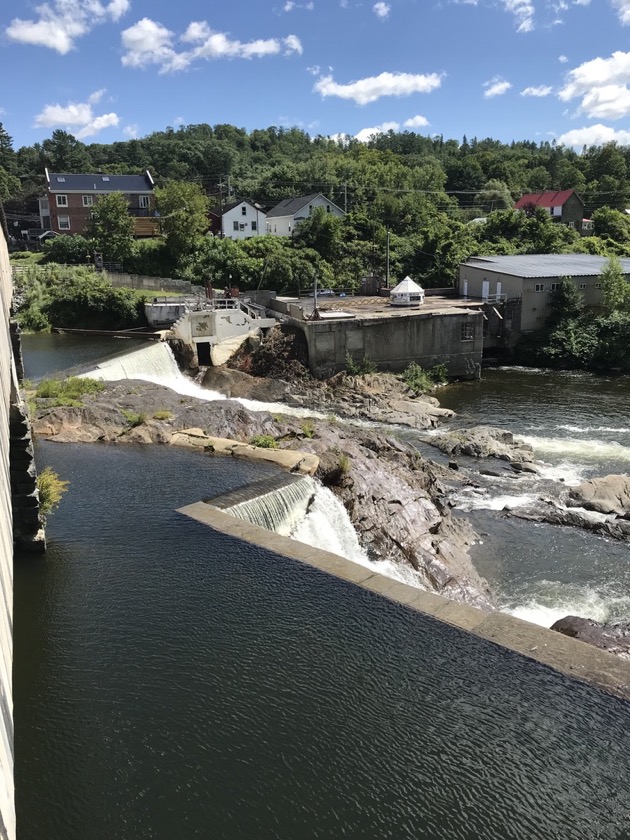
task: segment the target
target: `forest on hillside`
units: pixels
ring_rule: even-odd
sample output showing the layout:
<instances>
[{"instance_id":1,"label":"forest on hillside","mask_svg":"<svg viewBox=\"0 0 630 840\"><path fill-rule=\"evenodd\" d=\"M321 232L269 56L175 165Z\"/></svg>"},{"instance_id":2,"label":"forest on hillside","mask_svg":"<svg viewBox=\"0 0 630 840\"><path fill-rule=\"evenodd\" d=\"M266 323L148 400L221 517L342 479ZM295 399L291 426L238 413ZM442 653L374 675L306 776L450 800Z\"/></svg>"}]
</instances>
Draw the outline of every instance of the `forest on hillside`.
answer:
<instances>
[{"instance_id":1,"label":"forest on hillside","mask_svg":"<svg viewBox=\"0 0 630 840\"><path fill-rule=\"evenodd\" d=\"M248 132L235 126L199 124L170 128L141 138L106 144L85 144L61 129L42 142L16 149L6 129L0 124L0 195L9 219L35 214L44 183L44 171L136 174L149 168L171 213L190 213L192 191L202 200L194 202L198 214L227 201L250 200L268 208L285 198L321 192L349 214L344 220L315 214L290 241L272 243L208 241L202 224L190 217L189 236L166 231L165 242L126 244L120 253L113 253L111 243L123 240L103 235L102 247L110 259L124 258L129 267L149 273L178 274L200 281L207 276L253 282L258 278L279 291L316 273L325 285L355 287L363 274L385 274L386 244L389 240L390 268L394 280L408 274L429 287L452 283L458 263L474 254L578 252L630 256L630 216L624 212L630 205L630 148L611 144L576 151L553 143L525 141L506 144L490 139L447 140L411 132L379 134L366 144L351 138L312 137L300 129L271 127ZM585 215L595 221L594 236L583 237L570 228L553 223L545 211L515 212L511 207L523 193L575 188L585 203ZM90 241L76 242L76 252L89 251Z\"/></svg>"}]
</instances>

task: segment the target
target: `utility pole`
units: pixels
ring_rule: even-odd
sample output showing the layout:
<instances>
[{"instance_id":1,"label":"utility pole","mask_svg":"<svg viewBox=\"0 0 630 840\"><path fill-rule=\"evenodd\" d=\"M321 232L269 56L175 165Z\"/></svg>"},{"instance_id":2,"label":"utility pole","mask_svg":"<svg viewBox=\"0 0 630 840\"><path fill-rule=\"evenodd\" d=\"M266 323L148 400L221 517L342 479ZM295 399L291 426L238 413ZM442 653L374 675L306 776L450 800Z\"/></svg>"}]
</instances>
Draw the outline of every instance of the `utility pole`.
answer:
<instances>
[{"instance_id":1,"label":"utility pole","mask_svg":"<svg viewBox=\"0 0 630 840\"><path fill-rule=\"evenodd\" d=\"M344 183L344 212L347 213L347 183Z\"/></svg>"},{"instance_id":2,"label":"utility pole","mask_svg":"<svg viewBox=\"0 0 630 840\"><path fill-rule=\"evenodd\" d=\"M387 226L386 233L386 288L389 289L390 287L390 237L389 226Z\"/></svg>"}]
</instances>

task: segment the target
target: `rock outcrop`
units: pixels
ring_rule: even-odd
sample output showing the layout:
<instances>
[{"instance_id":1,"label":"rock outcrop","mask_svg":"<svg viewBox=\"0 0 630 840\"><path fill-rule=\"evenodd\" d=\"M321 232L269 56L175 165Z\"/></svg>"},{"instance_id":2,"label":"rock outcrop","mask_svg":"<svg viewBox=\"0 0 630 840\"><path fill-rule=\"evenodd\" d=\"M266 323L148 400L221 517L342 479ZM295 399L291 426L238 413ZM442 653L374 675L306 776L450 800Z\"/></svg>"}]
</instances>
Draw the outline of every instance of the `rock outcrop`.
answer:
<instances>
[{"instance_id":1,"label":"rock outcrop","mask_svg":"<svg viewBox=\"0 0 630 840\"><path fill-rule=\"evenodd\" d=\"M250 411L236 402L224 400L209 402L180 395L162 386L126 380L107 384L103 393L84 397L84 407L48 407L42 399L34 426L36 433L54 440L70 442L87 441L180 444L191 435L206 454L229 450L232 455L247 456L248 445L262 439L296 463L304 460L302 453L310 453L319 459L318 475L344 503L364 547L374 560L386 558L415 568L426 588L486 609L495 608L487 583L478 575L467 552L476 537L467 522L453 517L446 503L443 480L458 475L423 459L411 445L350 423ZM212 440L229 439L215 445Z\"/></svg>"},{"instance_id":2,"label":"rock outcrop","mask_svg":"<svg viewBox=\"0 0 630 840\"><path fill-rule=\"evenodd\" d=\"M533 450L530 445L516 439L510 431L487 426L477 426L470 428L453 430L433 437L427 441L448 455L453 456L463 455L477 459L494 458L504 460L519 466L521 471L537 472L537 468L533 461Z\"/></svg>"},{"instance_id":3,"label":"rock outcrop","mask_svg":"<svg viewBox=\"0 0 630 840\"><path fill-rule=\"evenodd\" d=\"M551 629L580 640L617 655L630 661L630 622L622 622L606 624L602 624L593 620L572 616L568 616L557 621L552 625Z\"/></svg>"},{"instance_id":4,"label":"rock outcrop","mask_svg":"<svg viewBox=\"0 0 630 840\"><path fill-rule=\"evenodd\" d=\"M569 503L603 514L613 514L619 517L630 518L630 475L608 475L587 480L571 490L569 496Z\"/></svg>"}]
</instances>

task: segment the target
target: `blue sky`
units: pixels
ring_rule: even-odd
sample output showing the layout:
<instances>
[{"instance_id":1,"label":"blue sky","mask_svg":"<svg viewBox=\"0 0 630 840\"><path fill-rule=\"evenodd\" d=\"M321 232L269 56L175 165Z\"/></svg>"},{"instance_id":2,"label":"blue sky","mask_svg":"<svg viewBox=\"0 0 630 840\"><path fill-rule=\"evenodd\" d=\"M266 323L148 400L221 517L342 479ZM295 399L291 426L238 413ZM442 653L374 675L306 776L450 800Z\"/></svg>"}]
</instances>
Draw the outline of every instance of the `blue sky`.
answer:
<instances>
[{"instance_id":1,"label":"blue sky","mask_svg":"<svg viewBox=\"0 0 630 840\"><path fill-rule=\"evenodd\" d=\"M275 125L299 126L313 135L349 134L364 139L376 129L409 130L461 140L463 135L499 139L553 140L578 147L613 140L630 145L630 0L272 0L213 1L209 0L51 0L3 4L0 13L0 61L4 83L0 96L0 119L18 147L46 139L58 127L88 142L113 142L182 124L227 122L249 130Z\"/></svg>"}]
</instances>

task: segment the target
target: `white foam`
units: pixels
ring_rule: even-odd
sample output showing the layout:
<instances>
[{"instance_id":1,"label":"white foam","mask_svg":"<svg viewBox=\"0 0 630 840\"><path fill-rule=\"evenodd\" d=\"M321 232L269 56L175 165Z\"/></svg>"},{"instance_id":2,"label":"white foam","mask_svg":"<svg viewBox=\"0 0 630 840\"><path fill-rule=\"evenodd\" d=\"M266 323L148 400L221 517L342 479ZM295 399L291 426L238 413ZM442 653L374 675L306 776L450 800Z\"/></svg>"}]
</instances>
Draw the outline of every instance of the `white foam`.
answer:
<instances>
[{"instance_id":1,"label":"white foam","mask_svg":"<svg viewBox=\"0 0 630 840\"><path fill-rule=\"evenodd\" d=\"M526 436L519 435L518 439L531 445L536 455L542 454L564 456L571 456L582 463L586 461L616 460L630 463L630 448L613 441L588 440L569 438L557 438Z\"/></svg>"},{"instance_id":2,"label":"white foam","mask_svg":"<svg viewBox=\"0 0 630 840\"><path fill-rule=\"evenodd\" d=\"M580 434L581 433L612 433L625 434L630 433L630 428L628 427L591 426L557 425L556 429Z\"/></svg>"},{"instance_id":3,"label":"white foam","mask_svg":"<svg viewBox=\"0 0 630 840\"><path fill-rule=\"evenodd\" d=\"M486 491L479 493L468 491L464 491L460 493L454 494L451 498L457 508L463 511L480 510L480 509L500 511L507 507L512 508L525 506L530 504L537 500L538 496L534 493L518 494L508 494L492 495Z\"/></svg>"}]
</instances>

